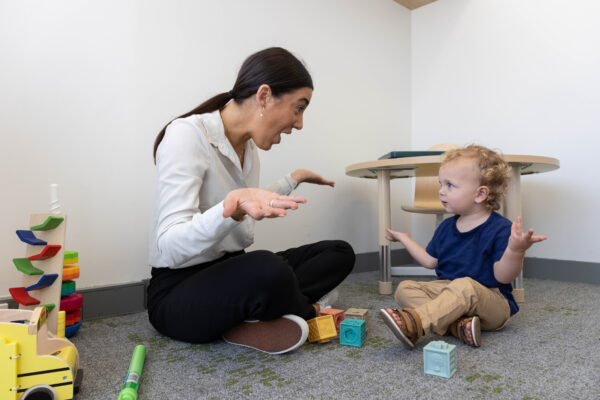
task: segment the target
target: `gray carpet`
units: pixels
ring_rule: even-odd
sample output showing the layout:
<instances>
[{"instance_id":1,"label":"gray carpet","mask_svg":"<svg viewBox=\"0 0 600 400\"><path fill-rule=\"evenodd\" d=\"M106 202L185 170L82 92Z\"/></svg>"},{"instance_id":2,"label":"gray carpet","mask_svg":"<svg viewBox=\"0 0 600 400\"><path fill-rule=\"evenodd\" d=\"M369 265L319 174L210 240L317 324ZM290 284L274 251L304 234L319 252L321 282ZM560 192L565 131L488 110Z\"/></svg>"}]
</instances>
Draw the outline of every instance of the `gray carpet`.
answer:
<instances>
[{"instance_id":1,"label":"gray carpet","mask_svg":"<svg viewBox=\"0 0 600 400\"><path fill-rule=\"evenodd\" d=\"M392 297L377 294L377 272L353 273L341 286L337 308L345 309L353 307L370 309L369 331L365 345L360 348L341 346L335 341L325 344L305 344L293 353L273 356L220 341L204 345L192 345L171 340L160 335L149 324L146 313L86 322L72 340L79 349L84 376L82 387L76 399L115 399L120 391L134 346L141 343L147 346L147 355L141 380L140 399L234 399L241 398L264 399L294 398L337 399L363 398L376 399L600 399L600 291L597 285L530 279L525 279L526 299L519 312L501 332L483 332L483 346L477 349L471 348L448 336L429 335L419 341L416 350L410 351L402 346L378 317L377 309L394 304ZM457 345L458 370L450 380L423 374L423 348L430 340L441 340Z\"/></svg>"}]
</instances>

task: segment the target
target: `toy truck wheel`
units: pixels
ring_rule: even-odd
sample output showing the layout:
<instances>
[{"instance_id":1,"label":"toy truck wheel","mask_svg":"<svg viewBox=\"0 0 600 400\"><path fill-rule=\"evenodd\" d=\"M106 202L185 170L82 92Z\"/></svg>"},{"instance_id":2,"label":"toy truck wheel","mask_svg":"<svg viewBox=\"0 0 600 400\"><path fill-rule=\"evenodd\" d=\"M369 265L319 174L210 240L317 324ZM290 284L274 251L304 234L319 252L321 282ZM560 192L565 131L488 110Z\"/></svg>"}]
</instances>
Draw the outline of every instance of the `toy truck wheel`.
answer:
<instances>
[{"instance_id":1,"label":"toy truck wheel","mask_svg":"<svg viewBox=\"0 0 600 400\"><path fill-rule=\"evenodd\" d=\"M30 388L24 392L20 399L21 400L58 400L58 396L55 390L51 387L47 385L37 385Z\"/></svg>"}]
</instances>

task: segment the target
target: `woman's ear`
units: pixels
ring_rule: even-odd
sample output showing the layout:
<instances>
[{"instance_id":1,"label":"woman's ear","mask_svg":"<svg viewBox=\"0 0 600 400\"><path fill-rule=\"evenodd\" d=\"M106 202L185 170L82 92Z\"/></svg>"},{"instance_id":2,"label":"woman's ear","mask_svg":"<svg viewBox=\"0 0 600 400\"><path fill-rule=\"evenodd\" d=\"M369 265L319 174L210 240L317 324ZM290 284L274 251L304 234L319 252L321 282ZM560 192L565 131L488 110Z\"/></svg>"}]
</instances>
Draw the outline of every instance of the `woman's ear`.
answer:
<instances>
[{"instance_id":1,"label":"woman's ear","mask_svg":"<svg viewBox=\"0 0 600 400\"><path fill-rule=\"evenodd\" d=\"M270 86L266 84L262 84L258 89L256 94L256 98L257 102L259 105L259 107L264 108L272 95L272 92Z\"/></svg>"},{"instance_id":2,"label":"woman's ear","mask_svg":"<svg viewBox=\"0 0 600 400\"><path fill-rule=\"evenodd\" d=\"M479 186L476 191L475 202L479 204L480 204L487 200L489 193L489 188L486 186Z\"/></svg>"}]
</instances>

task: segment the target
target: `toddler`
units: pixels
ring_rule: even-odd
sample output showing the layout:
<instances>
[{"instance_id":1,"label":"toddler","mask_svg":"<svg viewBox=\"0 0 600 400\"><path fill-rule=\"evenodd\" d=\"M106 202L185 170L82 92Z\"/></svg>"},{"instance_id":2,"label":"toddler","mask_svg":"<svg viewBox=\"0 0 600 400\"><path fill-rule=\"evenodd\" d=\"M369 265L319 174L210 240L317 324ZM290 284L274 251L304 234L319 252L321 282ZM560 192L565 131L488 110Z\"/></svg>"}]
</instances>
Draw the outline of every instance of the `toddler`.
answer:
<instances>
[{"instance_id":1,"label":"toddler","mask_svg":"<svg viewBox=\"0 0 600 400\"><path fill-rule=\"evenodd\" d=\"M533 228L523 233L521 216L512 222L497 213L510 180L510 168L496 152L481 146L471 145L446 152L439 170L440 191L439 197L447 212L456 214L443 221L436 230L426 250L407 234L386 228L388 240L401 242L414 259L425 268L435 269L439 280L420 282L406 280L400 283L395 293L395 299L401 309L381 309L380 313L386 324L405 346L412 349L419 338L432 331L441 335L449 332L463 342L474 347L481 346L481 330L500 330L519 309L513 297L511 283L521 271L526 250L534 243L545 240L546 236L534 236Z\"/></svg>"}]
</instances>

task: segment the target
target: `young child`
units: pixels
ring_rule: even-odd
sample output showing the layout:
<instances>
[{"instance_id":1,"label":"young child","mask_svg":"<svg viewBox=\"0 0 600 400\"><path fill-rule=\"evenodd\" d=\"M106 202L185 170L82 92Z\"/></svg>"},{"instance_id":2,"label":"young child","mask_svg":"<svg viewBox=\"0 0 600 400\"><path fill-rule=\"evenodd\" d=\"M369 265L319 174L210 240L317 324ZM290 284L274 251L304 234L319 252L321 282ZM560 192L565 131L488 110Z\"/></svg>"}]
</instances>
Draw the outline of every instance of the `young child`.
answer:
<instances>
[{"instance_id":1,"label":"young child","mask_svg":"<svg viewBox=\"0 0 600 400\"><path fill-rule=\"evenodd\" d=\"M533 228L523 233L521 216L513 223L496 212L499 208L510 180L510 168L496 152L481 146L470 146L446 152L439 171L440 190L439 197L447 212L457 214L439 224L426 250L407 234L387 229L386 239L401 242L416 261L426 268L435 269L439 280L424 282L402 281L396 290L395 299L402 309L387 308L379 310L385 323L405 346L412 349L419 338L432 331L441 335L449 332L466 344L476 347L481 345L481 330L499 330L506 324L510 317L518 311L518 307L512 295L511 283L521 271L526 250L534 243L545 240L546 236L533 236Z\"/></svg>"}]
</instances>

